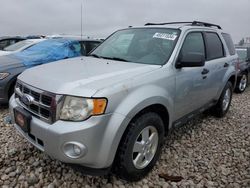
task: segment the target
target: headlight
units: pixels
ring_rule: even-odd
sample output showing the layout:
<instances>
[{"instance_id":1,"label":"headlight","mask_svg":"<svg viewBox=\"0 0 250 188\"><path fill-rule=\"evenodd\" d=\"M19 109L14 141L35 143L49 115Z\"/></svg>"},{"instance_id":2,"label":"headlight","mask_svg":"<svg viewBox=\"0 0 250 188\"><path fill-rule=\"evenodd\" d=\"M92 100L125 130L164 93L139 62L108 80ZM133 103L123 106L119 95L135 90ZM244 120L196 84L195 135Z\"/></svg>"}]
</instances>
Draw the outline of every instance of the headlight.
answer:
<instances>
[{"instance_id":1,"label":"headlight","mask_svg":"<svg viewBox=\"0 0 250 188\"><path fill-rule=\"evenodd\" d=\"M82 121L88 118L93 115L99 115L104 114L106 108L107 102L107 100L105 99L91 99L76 97L66 96L65 99L63 106L61 110L60 118L61 120L78 121Z\"/></svg>"},{"instance_id":2,"label":"headlight","mask_svg":"<svg viewBox=\"0 0 250 188\"><path fill-rule=\"evenodd\" d=\"M0 80L2 80L9 76L10 73L0 73Z\"/></svg>"}]
</instances>

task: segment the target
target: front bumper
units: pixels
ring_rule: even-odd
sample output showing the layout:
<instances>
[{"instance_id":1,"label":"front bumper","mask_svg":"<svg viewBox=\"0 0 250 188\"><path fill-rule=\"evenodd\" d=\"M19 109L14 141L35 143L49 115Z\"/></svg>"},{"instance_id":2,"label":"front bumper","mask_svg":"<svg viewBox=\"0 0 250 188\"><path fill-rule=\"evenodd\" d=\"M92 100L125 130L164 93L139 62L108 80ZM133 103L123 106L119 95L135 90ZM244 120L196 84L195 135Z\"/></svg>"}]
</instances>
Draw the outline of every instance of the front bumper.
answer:
<instances>
[{"instance_id":1,"label":"front bumper","mask_svg":"<svg viewBox=\"0 0 250 188\"><path fill-rule=\"evenodd\" d=\"M59 120L52 124L49 124L33 116L30 125L30 133L25 133L15 122L13 108L20 107L14 97L12 95L9 105L13 123L18 132L37 148L46 153L50 156L63 162L73 164L78 164L87 167L100 169L107 168L112 165L114 154L110 152L116 152L116 148L112 148L113 144L118 145L114 142L119 142L111 135L116 135L114 129L111 133L109 126L115 124L112 122L117 122L118 124L124 120L124 116L117 114L107 114L105 115L92 117L85 121L80 122L76 122L64 121ZM65 154L64 149L65 144L70 142L76 142L81 144L85 146L87 150L86 154L78 159L69 157ZM110 132L110 136L106 133Z\"/></svg>"}]
</instances>

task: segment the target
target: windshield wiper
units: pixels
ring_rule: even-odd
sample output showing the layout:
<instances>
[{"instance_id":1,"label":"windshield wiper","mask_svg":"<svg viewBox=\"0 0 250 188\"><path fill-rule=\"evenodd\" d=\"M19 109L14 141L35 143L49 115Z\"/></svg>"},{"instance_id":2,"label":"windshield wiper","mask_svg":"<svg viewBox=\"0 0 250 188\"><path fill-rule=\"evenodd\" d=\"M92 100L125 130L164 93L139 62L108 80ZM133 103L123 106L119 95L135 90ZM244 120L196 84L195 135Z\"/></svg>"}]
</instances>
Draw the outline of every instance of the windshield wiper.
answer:
<instances>
[{"instance_id":1,"label":"windshield wiper","mask_svg":"<svg viewBox=\"0 0 250 188\"><path fill-rule=\"evenodd\" d=\"M102 58L102 57L96 54L91 54L87 56L90 56L98 58Z\"/></svg>"},{"instance_id":2,"label":"windshield wiper","mask_svg":"<svg viewBox=\"0 0 250 188\"><path fill-rule=\"evenodd\" d=\"M103 57L101 58L107 59L119 61L128 62L128 60L116 57Z\"/></svg>"},{"instance_id":3,"label":"windshield wiper","mask_svg":"<svg viewBox=\"0 0 250 188\"><path fill-rule=\"evenodd\" d=\"M89 54L91 55L87 55L90 56L98 58L106 59L120 61L127 62L129 61L121 58L115 57L110 57L100 56L96 54Z\"/></svg>"}]
</instances>

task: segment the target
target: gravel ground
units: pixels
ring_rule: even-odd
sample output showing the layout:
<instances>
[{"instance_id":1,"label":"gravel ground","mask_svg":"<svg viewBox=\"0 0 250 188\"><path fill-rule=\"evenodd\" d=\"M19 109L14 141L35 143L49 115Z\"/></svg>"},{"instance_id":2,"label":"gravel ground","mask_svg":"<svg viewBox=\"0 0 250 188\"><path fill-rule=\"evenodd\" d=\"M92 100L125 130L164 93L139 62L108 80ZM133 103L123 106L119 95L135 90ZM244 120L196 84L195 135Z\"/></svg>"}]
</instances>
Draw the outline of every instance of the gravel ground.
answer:
<instances>
[{"instance_id":1,"label":"gravel ground","mask_svg":"<svg viewBox=\"0 0 250 188\"><path fill-rule=\"evenodd\" d=\"M221 119L217 119L208 115L202 115L198 117L184 126L173 130L171 134L167 137L160 160L155 168L146 178L141 181L133 183L129 183L112 176L110 178L85 176L81 173L64 164L50 158L35 148L17 134L12 125L4 124L3 119L9 112L5 109L0 109L0 186L5 187L26 187L30 186L37 187L86 187L141 187L145 188L152 187L228 187L226 188L235 187L250 187L250 88L243 95L235 95L229 112L225 118ZM166 181L162 178L159 178L159 173L165 173L171 176L179 176L183 177L183 181L177 182Z\"/></svg>"}]
</instances>

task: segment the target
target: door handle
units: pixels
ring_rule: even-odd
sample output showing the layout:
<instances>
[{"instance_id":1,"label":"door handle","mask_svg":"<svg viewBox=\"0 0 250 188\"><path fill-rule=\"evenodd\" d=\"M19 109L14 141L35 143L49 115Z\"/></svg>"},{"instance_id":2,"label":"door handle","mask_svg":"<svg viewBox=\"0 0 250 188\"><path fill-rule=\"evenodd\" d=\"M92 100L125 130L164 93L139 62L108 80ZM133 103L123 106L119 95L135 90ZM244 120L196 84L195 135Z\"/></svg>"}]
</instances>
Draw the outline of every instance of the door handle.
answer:
<instances>
[{"instance_id":1,"label":"door handle","mask_svg":"<svg viewBox=\"0 0 250 188\"><path fill-rule=\"evenodd\" d=\"M205 75L209 73L209 70L207 69L202 69L204 70L200 73L203 75Z\"/></svg>"},{"instance_id":2,"label":"door handle","mask_svg":"<svg viewBox=\"0 0 250 188\"><path fill-rule=\"evenodd\" d=\"M226 63L225 62L224 67L229 67L229 65L230 64Z\"/></svg>"}]
</instances>

